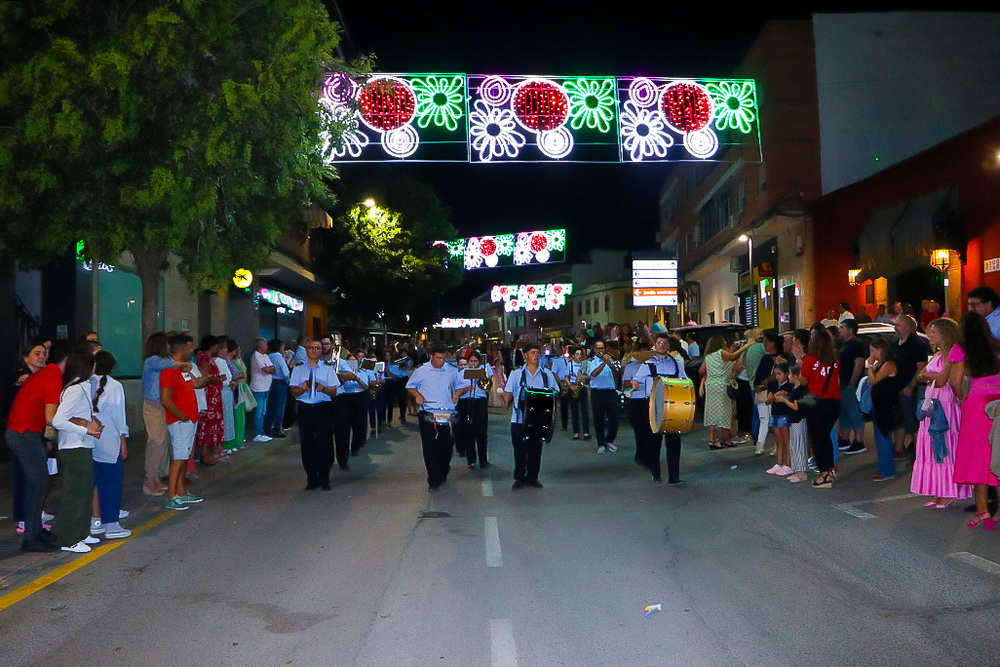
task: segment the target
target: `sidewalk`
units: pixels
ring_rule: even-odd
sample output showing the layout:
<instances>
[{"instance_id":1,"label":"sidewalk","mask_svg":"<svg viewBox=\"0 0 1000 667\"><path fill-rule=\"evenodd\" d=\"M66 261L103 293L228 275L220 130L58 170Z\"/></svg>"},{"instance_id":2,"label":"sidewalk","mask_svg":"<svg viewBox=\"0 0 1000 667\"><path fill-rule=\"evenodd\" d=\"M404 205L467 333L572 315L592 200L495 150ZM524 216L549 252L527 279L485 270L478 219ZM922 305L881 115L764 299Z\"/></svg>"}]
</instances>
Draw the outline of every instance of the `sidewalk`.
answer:
<instances>
[{"instance_id":1,"label":"sidewalk","mask_svg":"<svg viewBox=\"0 0 1000 667\"><path fill-rule=\"evenodd\" d=\"M22 536L16 532L12 516L13 480L13 463L0 464L0 521L0 596L52 569L80 557L66 552L40 553L22 553L21 548ZM124 476L121 508L129 511L131 515L120 523L126 528L133 529L148 522L164 511L165 496L154 497L144 494L142 490L146 438L143 432L128 440L129 457L124 461ZM200 495L216 482L254 463L277 447L297 447L298 441L297 428L293 427L285 431L287 437L266 443L246 442L244 449L214 466L203 466L198 463L197 477L191 491ZM60 475L50 477L51 488L44 507L48 513L57 514L63 484Z\"/></svg>"}]
</instances>

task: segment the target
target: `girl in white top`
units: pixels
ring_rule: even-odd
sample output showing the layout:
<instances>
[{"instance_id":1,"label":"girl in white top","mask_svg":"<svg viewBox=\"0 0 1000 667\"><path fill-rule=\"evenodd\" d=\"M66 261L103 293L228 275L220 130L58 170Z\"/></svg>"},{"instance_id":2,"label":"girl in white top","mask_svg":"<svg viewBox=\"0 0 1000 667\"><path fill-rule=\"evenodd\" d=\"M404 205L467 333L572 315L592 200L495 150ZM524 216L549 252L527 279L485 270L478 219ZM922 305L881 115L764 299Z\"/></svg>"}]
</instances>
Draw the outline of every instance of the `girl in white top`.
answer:
<instances>
[{"instance_id":1,"label":"girl in white top","mask_svg":"<svg viewBox=\"0 0 1000 667\"><path fill-rule=\"evenodd\" d=\"M99 541L89 535L90 521L90 508L93 491L93 462L92 451L102 431L101 422L94 417L90 381L94 365L93 355L88 351L79 351L69 356L63 373L64 385L58 408L52 422L58 433L58 442L63 490L59 511L53 525L56 541L64 550L76 553L85 553L91 550L88 545Z\"/></svg>"},{"instance_id":2,"label":"girl in white top","mask_svg":"<svg viewBox=\"0 0 1000 667\"><path fill-rule=\"evenodd\" d=\"M123 461L128 455L126 440L129 434L126 418L124 389L120 382L110 376L117 362L111 353L103 350L95 354L95 373L90 380L94 413L101 421L103 429L93 449L94 491L90 535L103 535L108 539L126 538L132 531L120 527L120 518L123 470Z\"/></svg>"}]
</instances>

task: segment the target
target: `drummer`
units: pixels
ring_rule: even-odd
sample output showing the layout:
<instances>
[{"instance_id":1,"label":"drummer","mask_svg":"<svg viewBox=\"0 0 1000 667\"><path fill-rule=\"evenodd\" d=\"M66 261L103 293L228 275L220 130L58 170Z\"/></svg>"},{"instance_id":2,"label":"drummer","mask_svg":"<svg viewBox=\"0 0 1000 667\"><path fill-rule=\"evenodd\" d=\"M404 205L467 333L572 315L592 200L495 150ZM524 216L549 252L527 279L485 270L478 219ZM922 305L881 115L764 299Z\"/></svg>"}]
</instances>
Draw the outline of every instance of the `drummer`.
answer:
<instances>
[{"instance_id":1,"label":"drummer","mask_svg":"<svg viewBox=\"0 0 1000 667\"><path fill-rule=\"evenodd\" d=\"M525 429L525 417L522 402L521 389L526 388L544 389L549 388L558 393L558 381L552 372L539 366L541 353L539 345L533 342L524 344L523 350L525 365L512 371L506 382L504 396L504 406L510 406L514 391L519 394L513 402L511 417L511 436L514 455L514 482L511 488L515 490L528 486L543 488L542 483L538 481L543 441L540 437L526 438L524 433Z\"/></svg>"},{"instance_id":2,"label":"drummer","mask_svg":"<svg viewBox=\"0 0 1000 667\"><path fill-rule=\"evenodd\" d=\"M429 348L430 362L421 365L413 373L406 385L407 392L414 398L419 410L418 417L424 463L427 471L428 491L435 492L446 482L450 467L454 438L451 421L446 418L435 417L433 413L454 413L456 407L452 397L452 388L456 382L458 372L456 367L445 364L445 353L448 347L438 342Z\"/></svg>"},{"instance_id":3,"label":"drummer","mask_svg":"<svg viewBox=\"0 0 1000 667\"><path fill-rule=\"evenodd\" d=\"M636 430L637 445L640 462L648 467L654 483L661 483L660 449L662 441L666 439L666 454L668 473L668 484L677 485L683 483L679 476L679 464L681 443L680 434L674 433L653 433L648 419L637 419L633 425ZM640 398L648 400L654 379L650 371L650 364L654 365L657 376L662 377L688 379L683 364L670 354L670 336L665 331L655 334L652 358L647 362L638 366L632 379L632 401Z\"/></svg>"}]
</instances>

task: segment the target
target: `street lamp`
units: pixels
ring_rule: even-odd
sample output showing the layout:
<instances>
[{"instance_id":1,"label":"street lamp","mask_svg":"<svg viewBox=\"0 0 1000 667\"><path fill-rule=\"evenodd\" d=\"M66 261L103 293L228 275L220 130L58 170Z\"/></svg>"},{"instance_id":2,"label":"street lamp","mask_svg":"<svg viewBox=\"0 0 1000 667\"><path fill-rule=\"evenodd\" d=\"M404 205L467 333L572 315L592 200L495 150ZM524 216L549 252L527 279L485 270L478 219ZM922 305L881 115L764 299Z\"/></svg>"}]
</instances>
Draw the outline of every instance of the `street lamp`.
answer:
<instances>
[{"instance_id":1,"label":"street lamp","mask_svg":"<svg viewBox=\"0 0 1000 667\"><path fill-rule=\"evenodd\" d=\"M363 202L360 202L366 207L370 209L376 206L376 202L373 198L369 197L370 198L366 198Z\"/></svg>"}]
</instances>

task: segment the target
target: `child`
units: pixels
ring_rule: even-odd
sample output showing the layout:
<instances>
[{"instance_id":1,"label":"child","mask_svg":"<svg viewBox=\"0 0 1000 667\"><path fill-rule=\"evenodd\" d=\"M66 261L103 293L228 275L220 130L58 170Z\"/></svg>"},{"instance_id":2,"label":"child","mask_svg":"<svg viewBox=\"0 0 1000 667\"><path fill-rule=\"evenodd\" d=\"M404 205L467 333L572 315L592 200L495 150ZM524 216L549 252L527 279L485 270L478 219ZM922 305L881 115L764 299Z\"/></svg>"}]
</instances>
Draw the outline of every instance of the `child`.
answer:
<instances>
[{"instance_id":1,"label":"child","mask_svg":"<svg viewBox=\"0 0 1000 667\"><path fill-rule=\"evenodd\" d=\"M101 436L97 439L93 452L95 495L94 511L91 520L91 535L103 534L106 539L118 539L130 537L131 531L120 526L120 509L122 491L123 461L128 455L126 440L129 434L125 416L125 394L121 383L110 376L116 364L114 356L109 352L102 350L95 355L95 372L91 379L92 401L93 412L103 425Z\"/></svg>"},{"instance_id":2,"label":"child","mask_svg":"<svg viewBox=\"0 0 1000 667\"><path fill-rule=\"evenodd\" d=\"M808 387L801 377L801 369L799 365L792 365L788 370L789 379L793 389L786 394L782 393L775 396L775 402L789 410L788 417L789 421L788 436L788 449L792 473L787 476L790 483L799 483L807 481L807 428L806 419L799 414L798 401L808 393Z\"/></svg>"},{"instance_id":3,"label":"child","mask_svg":"<svg viewBox=\"0 0 1000 667\"><path fill-rule=\"evenodd\" d=\"M771 407L769 425L774 431L777 463L765 472L783 477L790 475L793 471L790 465L789 451L790 421L791 407L777 400L777 395L788 396L795 386L789 379L789 368L788 363L776 363L773 370L774 378L768 385L765 404Z\"/></svg>"}]
</instances>

